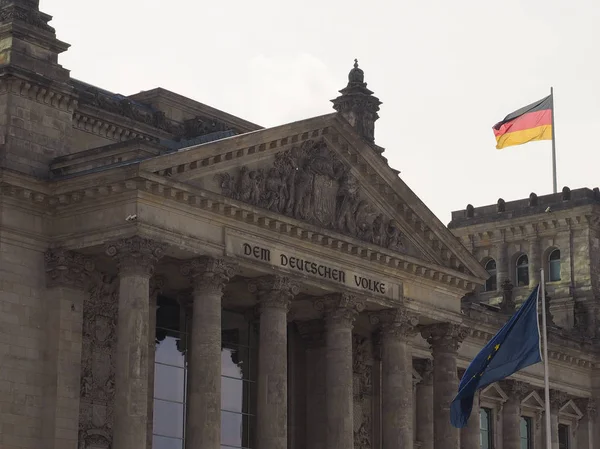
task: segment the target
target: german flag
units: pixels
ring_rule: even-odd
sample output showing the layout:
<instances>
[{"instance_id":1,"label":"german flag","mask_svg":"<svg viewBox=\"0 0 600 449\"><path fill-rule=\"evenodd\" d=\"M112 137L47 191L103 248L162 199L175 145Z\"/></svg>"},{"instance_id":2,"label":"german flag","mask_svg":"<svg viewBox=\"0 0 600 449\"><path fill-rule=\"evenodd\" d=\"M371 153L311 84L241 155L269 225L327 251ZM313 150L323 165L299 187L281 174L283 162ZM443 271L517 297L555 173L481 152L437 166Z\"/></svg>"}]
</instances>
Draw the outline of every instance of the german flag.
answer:
<instances>
[{"instance_id":1,"label":"german flag","mask_svg":"<svg viewBox=\"0 0 600 449\"><path fill-rule=\"evenodd\" d=\"M520 145L528 142L542 140L552 140L552 132L553 120L552 116L553 102L552 94L534 103L524 107L508 115L501 121L492 127L496 138L497 143L496 148L501 149L509 146Z\"/></svg>"}]
</instances>

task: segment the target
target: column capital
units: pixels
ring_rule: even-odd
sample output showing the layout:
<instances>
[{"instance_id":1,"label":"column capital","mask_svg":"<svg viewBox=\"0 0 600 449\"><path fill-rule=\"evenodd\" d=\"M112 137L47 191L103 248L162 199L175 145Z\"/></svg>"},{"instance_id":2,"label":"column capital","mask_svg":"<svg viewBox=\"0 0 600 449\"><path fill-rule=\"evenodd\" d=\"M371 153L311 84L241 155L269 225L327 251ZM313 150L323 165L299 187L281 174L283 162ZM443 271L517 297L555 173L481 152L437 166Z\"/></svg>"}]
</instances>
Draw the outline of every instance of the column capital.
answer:
<instances>
[{"instance_id":1,"label":"column capital","mask_svg":"<svg viewBox=\"0 0 600 449\"><path fill-rule=\"evenodd\" d=\"M235 266L223 259L216 258L209 256L202 256L186 262L180 268L181 274L189 278L193 285L194 292L200 292L212 294L221 294L226 284L235 275Z\"/></svg>"},{"instance_id":2,"label":"column capital","mask_svg":"<svg viewBox=\"0 0 600 449\"><path fill-rule=\"evenodd\" d=\"M95 269L93 260L75 252L70 251L63 248L47 250L44 255L46 276L46 282L48 287L57 287L62 286L85 290L90 287L91 275Z\"/></svg>"},{"instance_id":3,"label":"column capital","mask_svg":"<svg viewBox=\"0 0 600 449\"><path fill-rule=\"evenodd\" d=\"M593 419L596 417L597 407L596 401L592 398L578 398L573 400L582 413L584 413L588 418Z\"/></svg>"},{"instance_id":4,"label":"column capital","mask_svg":"<svg viewBox=\"0 0 600 449\"><path fill-rule=\"evenodd\" d=\"M533 389L531 386L526 383L510 379L508 380L503 380L499 382L499 385L503 391L507 394L509 400L516 400L520 403Z\"/></svg>"},{"instance_id":5,"label":"column capital","mask_svg":"<svg viewBox=\"0 0 600 449\"><path fill-rule=\"evenodd\" d=\"M248 284L248 290L252 293L256 293L259 301L259 312L266 308L282 308L288 311L292 300L300 291L298 285L292 281L289 277L277 275L270 275L252 279Z\"/></svg>"},{"instance_id":6,"label":"column capital","mask_svg":"<svg viewBox=\"0 0 600 449\"><path fill-rule=\"evenodd\" d=\"M125 274L129 274L144 275L150 277L154 272L155 266L158 261L164 254L166 248L166 244L138 236L134 236L128 238L120 239L106 244L106 254L117 261L120 273Z\"/></svg>"},{"instance_id":7,"label":"column capital","mask_svg":"<svg viewBox=\"0 0 600 449\"><path fill-rule=\"evenodd\" d=\"M457 353L459 346L469 334L469 329L465 326L453 323L439 323L437 324L428 325L421 328L421 333L430 345L434 352L449 353Z\"/></svg>"},{"instance_id":8,"label":"column capital","mask_svg":"<svg viewBox=\"0 0 600 449\"><path fill-rule=\"evenodd\" d=\"M433 361L430 359L419 359L413 362L415 368L421 377L420 383L423 385L431 385L433 378Z\"/></svg>"},{"instance_id":9,"label":"column capital","mask_svg":"<svg viewBox=\"0 0 600 449\"><path fill-rule=\"evenodd\" d=\"M550 402L551 410L558 411L562 405L564 405L570 398L568 394L564 392L559 390L555 390L551 389L550 392Z\"/></svg>"},{"instance_id":10,"label":"column capital","mask_svg":"<svg viewBox=\"0 0 600 449\"><path fill-rule=\"evenodd\" d=\"M405 340L410 338L417 334L418 317L403 308L394 308L371 313L369 317L371 323L380 327L383 338L389 338Z\"/></svg>"},{"instance_id":11,"label":"column capital","mask_svg":"<svg viewBox=\"0 0 600 449\"><path fill-rule=\"evenodd\" d=\"M359 313L365 309L365 301L353 295L346 293L336 293L319 299L314 303L314 307L318 310L324 312L326 320L326 327L334 324L352 327L355 320Z\"/></svg>"}]
</instances>

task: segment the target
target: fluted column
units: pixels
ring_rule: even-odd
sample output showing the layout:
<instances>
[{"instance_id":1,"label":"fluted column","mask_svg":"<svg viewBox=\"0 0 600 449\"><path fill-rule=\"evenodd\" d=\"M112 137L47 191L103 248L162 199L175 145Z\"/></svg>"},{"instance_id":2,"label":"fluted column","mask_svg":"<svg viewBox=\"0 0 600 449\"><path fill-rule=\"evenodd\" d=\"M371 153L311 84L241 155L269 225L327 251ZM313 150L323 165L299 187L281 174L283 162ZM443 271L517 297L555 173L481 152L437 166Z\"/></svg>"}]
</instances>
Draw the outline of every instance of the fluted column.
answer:
<instances>
[{"instance_id":1,"label":"fluted column","mask_svg":"<svg viewBox=\"0 0 600 449\"><path fill-rule=\"evenodd\" d=\"M128 449L145 445L147 441L148 421L148 351L149 317L149 280L154 271L155 265L164 252L165 245L145 238L135 236L107 244L106 253L117 261L119 273L119 289L115 378L115 394L113 444L113 449Z\"/></svg>"},{"instance_id":2,"label":"fluted column","mask_svg":"<svg viewBox=\"0 0 600 449\"><path fill-rule=\"evenodd\" d=\"M474 395L473 406L470 417L466 426L460 429L460 443L461 449L480 449L480 397L480 393L479 391Z\"/></svg>"},{"instance_id":3,"label":"fluted column","mask_svg":"<svg viewBox=\"0 0 600 449\"><path fill-rule=\"evenodd\" d=\"M536 236L530 240L529 245L529 251L528 255L529 265L529 286L532 287L540 283L541 278L540 269L543 267L541 258L540 249L540 243L539 238Z\"/></svg>"},{"instance_id":4,"label":"fluted column","mask_svg":"<svg viewBox=\"0 0 600 449\"><path fill-rule=\"evenodd\" d=\"M422 379L417 386L417 399L416 403L417 417L417 440L420 444L420 449L433 449L434 422L433 387L433 364L431 359L422 359L416 365L417 369Z\"/></svg>"},{"instance_id":5,"label":"fluted column","mask_svg":"<svg viewBox=\"0 0 600 449\"><path fill-rule=\"evenodd\" d=\"M414 441L413 423L414 413L413 407L412 356L410 341L416 334L417 318L402 309L381 311L371 316L371 322L381 325L382 362L382 449L412 449Z\"/></svg>"},{"instance_id":6,"label":"fluted column","mask_svg":"<svg viewBox=\"0 0 600 449\"><path fill-rule=\"evenodd\" d=\"M460 344L467 335L467 329L459 325L446 323L427 326L423 328L423 335L431 346L433 358L433 377L434 413L434 449L459 449L459 429L452 427L450 420L450 405L456 394L458 386L457 369L457 355Z\"/></svg>"},{"instance_id":7,"label":"fluted column","mask_svg":"<svg viewBox=\"0 0 600 449\"><path fill-rule=\"evenodd\" d=\"M521 449L521 402L529 391L529 387L523 383L511 380L500 382L501 389L507 394L508 398L504 405L502 410L503 424L502 441L503 439L503 449Z\"/></svg>"},{"instance_id":8,"label":"fluted column","mask_svg":"<svg viewBox=\"0 0 600 449\"><path fill-rule=\"evenodd\" d=\"M287 387L287 315L292 299L300 290L288 277L273 275L259 278L252 281L249 285L250 290L258 294L260 321L259 339L257 423L257 447L261 449L286 449L288 444L287 431L288 400Z\"/></svg>"},{"instance_id":9,"label":"fluted column","mask_svg":"<svg viewBox=\"0 0 600 449\"><path fill-rule=\"evenodd\" d=\"M221 431L221 303L224 287L234 273L233 267L223 260L204 256L182 265L181 273L190 278L193 287L192 298L192 326L189 338L190 350L188 366L186 435L185 444L187 449L219 449Z\"/></svg>"},{"instance_id":10,"label":"fluted column","mask_svg":"<svg viewBox=\"0 0 600 449\"><path fill-rule=\"evenodd\" d=\"M147 449L152 449L153 423L154 401L155 359L156 341L156 323L157 299L163 287L165 282L164 278L157 276L153 276L150 280L149 313L148 340L148 398L147 445Z\"/></svg>"},{"instance_id":11,"label":"fluted column","mask_svg":"<svg viewBox=\"0 0 600 449\"><path fill-rule=\"evenodd\" d=\"M347 294L334 294L322 301L317 302L316 307L324 309L326 322L326 392L327 414L327 449L352 449L354 440L353 417L353 386L352 331L354 322L359 312L364 309L364 302L355 297Z\"/></svg>"},{"instance_id":12,"label":"fluted column","mask_svg":"<svg viewBox=\"0 0 600 449\"><path fill-rule=\"evenodd\" d=\"M78 441L77 428L62 423L76 423L79 419L80 382L82 345L83 304L93 279L94 265L91 260L79 254L63 249L53 249L45 253L47 292L46 339L47 349L46 371L45 375L47 380L44 392L43 415L43 446L49 449L76 449Z\"/></svg>"}]
</instances>

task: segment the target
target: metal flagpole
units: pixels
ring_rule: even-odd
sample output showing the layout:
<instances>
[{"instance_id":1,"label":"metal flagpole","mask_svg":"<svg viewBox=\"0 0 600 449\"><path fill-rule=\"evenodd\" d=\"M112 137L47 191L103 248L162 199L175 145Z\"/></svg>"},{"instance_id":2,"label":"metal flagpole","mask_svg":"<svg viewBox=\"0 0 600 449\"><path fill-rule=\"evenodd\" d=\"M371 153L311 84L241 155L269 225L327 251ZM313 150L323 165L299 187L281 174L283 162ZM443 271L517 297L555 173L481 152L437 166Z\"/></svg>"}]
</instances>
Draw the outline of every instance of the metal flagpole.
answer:
<instances>
[{"instance_id":1,"label":"metal flagpole","mask_svg":"<svg viewBox=\"0 0 600 449\"><path fill-rule=\"evenodd\" d=\"M553 87L551 87L551 105L552 105L551 109L552 131L552 159L553 181L553 190L556 195L557 192L557 182L556 159L555 136L554 110L554 104Z\"/></svg>"},{"instance_id":2,"label":"metal flagpole","mask_svg":"<svg viewBox=\"0 0 600 449\"><path fill-rule=\"evenodd\" d=\"M546 438L546 445L547 449L552 449L551 436L551 426L550 403L549 377L548 354L547 322L546 315L545 285L544 272L542 268L541 273L541 280L540 287L542 299L542 311L543 343L544 380L545 392Z\"/></svg>"}]
</instances>

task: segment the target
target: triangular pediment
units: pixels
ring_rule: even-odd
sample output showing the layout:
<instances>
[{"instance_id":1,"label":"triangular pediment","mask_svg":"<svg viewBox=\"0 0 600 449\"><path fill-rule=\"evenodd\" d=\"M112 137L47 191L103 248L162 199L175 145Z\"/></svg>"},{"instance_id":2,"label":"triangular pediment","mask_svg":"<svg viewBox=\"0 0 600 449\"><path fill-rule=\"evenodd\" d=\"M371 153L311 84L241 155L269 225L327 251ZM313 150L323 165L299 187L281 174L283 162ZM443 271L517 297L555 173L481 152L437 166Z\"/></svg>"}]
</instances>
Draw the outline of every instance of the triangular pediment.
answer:
<instances>
[{"instance_id":1,"label":"triangular pediment","mask_svg":"<svg viewBox=\"0 0 600 449\"><path fill-rule=\"evenodd\" d=\"M537 392L533 391L526 396L521 402L522 406L523 406L538 410L543 410L545 407L544 401Z\"/></svg>"},{"instance_id":2,"label":"triangular pediment","mask_svg":"<svg viewBox=\"0 0 600 449\"><path fill-rule=\"evenodd\" d=\"M492 401L504 403L508 398L508 396L503 390L497 383L493 383L482 390L481 395L480 396Z\"/></svg>"},{"instance_id":3,"label":"triangular pediment","mask_svg":"<svg viewBox=\"0 0 600 449\"><path fill-rule=\"evenodd\" d=\"M574 418L578 420L582 418L584 415L577 405L575 403L573 400L569 400L568 402L563 405L560 409L560 413L561 415L570 417Z\"/></svg>"},{"instance_id":4,"label":"triangular pediment","mask_svg":"<svg viewBox=\"0 0 600 449\"><path fill-rule=\"evenodd\" d=\"M315 228L329 233L340 247L345 243L337 235L360 241L374 249L380 248L386 253L400 254L423 263L404 266L423 276L452 277L433 268L441 266L465 280L464 287L481 283L488 277L487 273L466 249L405 184L376 149L359 138L347 122L335 113L278 127L258 131L193 147L143 162L140 168L182 183L220 194L241 205L246 205L306 224L309 233Z\"/></svg>"}]
</instances>

